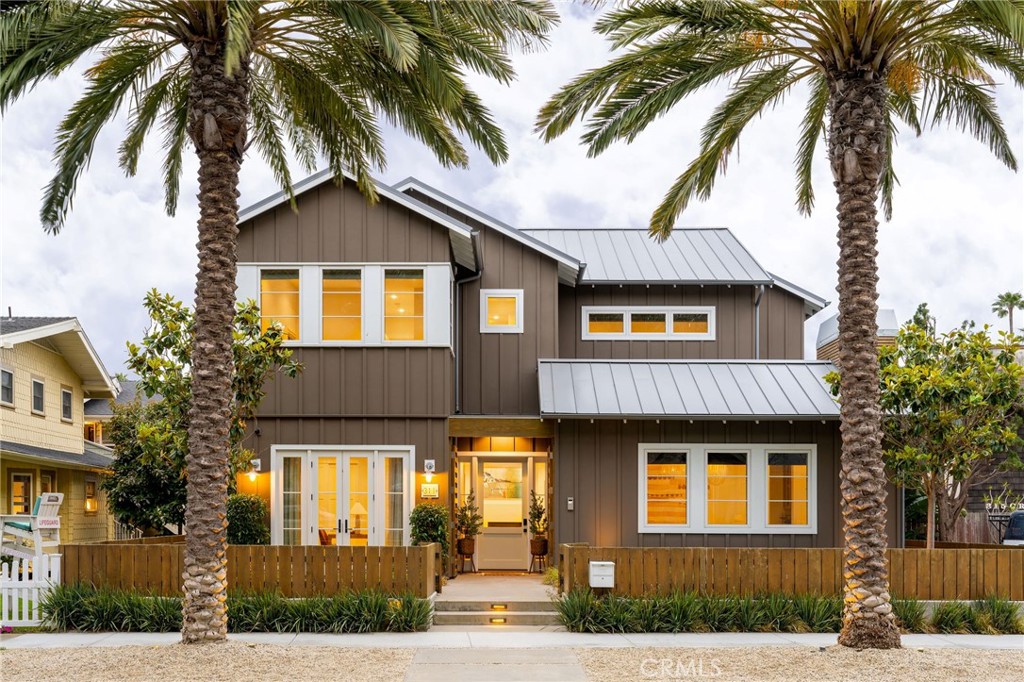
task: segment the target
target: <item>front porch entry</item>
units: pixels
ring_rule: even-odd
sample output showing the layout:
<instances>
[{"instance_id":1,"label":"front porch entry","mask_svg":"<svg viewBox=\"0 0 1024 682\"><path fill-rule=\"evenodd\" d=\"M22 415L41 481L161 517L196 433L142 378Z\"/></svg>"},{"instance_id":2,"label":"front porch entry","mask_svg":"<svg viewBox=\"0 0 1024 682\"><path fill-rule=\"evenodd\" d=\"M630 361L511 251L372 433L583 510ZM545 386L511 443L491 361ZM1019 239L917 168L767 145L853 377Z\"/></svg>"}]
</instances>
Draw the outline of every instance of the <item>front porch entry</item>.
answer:
<instances>
[{"instance_id":1,"label":"front porch entry","mask_svg":"<svg viewBox=\"0 0 1024 682\"><path fill-rule=\"evenodd\" d=\"M531 565L529 522L530 495L535 493L546 510L552 497L551 456L548 439L510 438L471 438L475 445L490 445L488 450L456 450L453 470L456 474L454 497L456 507L466 504L469 495L474 493L475 503L483 519L483 526L476 540L476 552L472 560L478 570L526 571ZM516 440L522 449L515 450Z\"/></svg>"}]
</instances>

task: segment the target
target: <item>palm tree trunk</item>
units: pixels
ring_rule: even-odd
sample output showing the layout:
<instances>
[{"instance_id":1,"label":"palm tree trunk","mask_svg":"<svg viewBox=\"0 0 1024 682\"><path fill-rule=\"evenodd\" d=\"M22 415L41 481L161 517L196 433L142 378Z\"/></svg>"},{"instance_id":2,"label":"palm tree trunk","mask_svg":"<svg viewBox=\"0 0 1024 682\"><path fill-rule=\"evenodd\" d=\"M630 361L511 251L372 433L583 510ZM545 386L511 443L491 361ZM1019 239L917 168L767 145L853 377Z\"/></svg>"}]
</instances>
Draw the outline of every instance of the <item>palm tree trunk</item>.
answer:
<instances>
[{"instance_id":1,"label":"palm tree trunk","mask_svg":"<svg viewBox=\"0 0 1024 682\"><path fill-rule=\"evenodd\" d=\"M182 641L186 643L223 640L227 637L226 508L228 486L233 363L232 334L235 301L238 194L238 177L247 132L249 76L247 58L231 77L224 72L223 41L217 42L196 42L190 50L192 68L189 105L189 132L199 157L199 259L195 304L195 329L192 356L192 400L188 433L186 531Z\"/></svg>"},{"instance_id":2,"label":"palm tree trunk","mask_svg":"<svg viewBox=\"0 0 1024 682\"><path fill-rule=\"evenodd\" d=\"M843 624L838 643L855 648L899 648L900 638L890 602L886 557L886 476L882 457L879 370L876 346L877 330L877 200L879 181L887 152L884 108L887 92L883 81L869 69L862 73L830 74L830 126L828 142L830 160L838 196L839 240L839 353L842 447L840 481L845 538L843 575L845 583Z\"/></svg>"}]
</instances>

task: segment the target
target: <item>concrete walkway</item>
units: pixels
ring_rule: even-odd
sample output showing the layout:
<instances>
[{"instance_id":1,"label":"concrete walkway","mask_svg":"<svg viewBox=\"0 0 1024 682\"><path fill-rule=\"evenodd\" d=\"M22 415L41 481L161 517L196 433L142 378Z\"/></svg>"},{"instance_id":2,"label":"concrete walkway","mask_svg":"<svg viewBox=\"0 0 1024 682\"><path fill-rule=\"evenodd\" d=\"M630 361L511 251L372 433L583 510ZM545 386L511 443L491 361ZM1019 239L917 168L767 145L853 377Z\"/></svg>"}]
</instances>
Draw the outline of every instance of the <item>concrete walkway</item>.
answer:
<instances>
[{"instance_id":1,"label":"concrete walkway","mask_svg":"<svg viewBox=\"0 0 1024 682\"><path fill-rule=\"evenodd\" d=\"M259 633L231 634L231 641L290 646L326 646L360 648L404 648L421 650L442 649L532 649L531 655L545 649L650 647L702 648L707 647L793 646L826 647L837 644L835 634L753 633L609 634L580 634L541 628L500 628L492 627L439 629L416 633L324 634ZM0 636L0 649L39 649L73 647L98 647L170 645L180 641L179 633L28 633ZM904 648L956 648L1024 651L1024 635L959 635L912 634L903 636ZM447 652L444 657L451 661L452 653Z\"/></svg>"}]
</instances>

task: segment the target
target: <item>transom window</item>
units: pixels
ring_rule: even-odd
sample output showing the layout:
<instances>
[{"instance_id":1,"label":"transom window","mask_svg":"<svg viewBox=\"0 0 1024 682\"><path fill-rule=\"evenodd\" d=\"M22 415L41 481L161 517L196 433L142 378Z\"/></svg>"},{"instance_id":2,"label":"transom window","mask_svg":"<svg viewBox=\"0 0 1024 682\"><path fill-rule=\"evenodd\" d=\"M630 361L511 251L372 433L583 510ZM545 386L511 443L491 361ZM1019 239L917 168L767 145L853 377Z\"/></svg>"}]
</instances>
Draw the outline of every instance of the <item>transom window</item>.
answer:
<instances>
[{"instance_id":1,"label":"transom window","mask_svg":"<svg viewBox=\"0 0 1024 682\"><path fill-rule=\"evenodd\" d=\"M322 285L322 338L326 341L362 341L362 272L356 269L344 270L324 270Z\"/></svg>"},{"instance_id":2,"label":"transom window","mask_svg":"<svg viewBox=\"0 0 1024 682\"><path fill-rule=\"evenodd\" d=\"M5 369L0 369L0 403L9 406L13 406L14 400L13 372Z\"/></svg>"},{"instance_id":3,"label":"transom window","mask_svg":"<svg viewBox=\"0 0 1024 682\"><path fill-rule=\"evenodd\" d=\"M32 379L32 395L31 412L41 415L45 414L45 385L42 379Z\"/></svg>"},{"instance_id":4,"label":"transom window","mask_svg":"<svg viewBox=\"0 0 1024 682\"><path fill-rule=\"evenodd\" d=\"M384 341L424 341L424 273L422 269L390 269L385 271L384 284Z\"/></svg>"},{"instance_id":5,"label":"transom window","mask_svg":"<svg viewBox=\"0 0 1024 682\"><path fill-rule=\"evenodd\" d=\"M523 333L523 290L503 289L483 289L481 293L480 329L481 333Z\"/></svg>"},{"instance_id":6,"label":"transom window","mask_svg":"<svg viewBox=\"0 0 1024 682\"><path fill-rule=\"evenodd\" d=\"M816 532L815 465L816 446L812 445L722 444L651 444L639 444L639 490L638 528L640 533L751 533L810 534Z\"/></svg>"},{"instance_id":7,"label":"transom window","mask_svg":"<svg viewBox=\"0 0 1024 682\"><path fill-rule=\"evenodd\" d=\"M300 279L298 270L278 270L262 270L260 274L260 300L261 320L263 332L275 321L283 325L285 340L299 340L300 336Z\"/></svg>"},{"instance_id":8,"label":"transom window","mask_svg":"<svg viewBox=\"0 0 1024 682\"><path fill-rule=\"evenodd\" d=\"M583 326L582 337L586 340L615 339L634 340L715 340L715 309L711 307L667 307L645 306L622 307L606 306L584 306L583 311Z\"/></svg>"}]
</instances>

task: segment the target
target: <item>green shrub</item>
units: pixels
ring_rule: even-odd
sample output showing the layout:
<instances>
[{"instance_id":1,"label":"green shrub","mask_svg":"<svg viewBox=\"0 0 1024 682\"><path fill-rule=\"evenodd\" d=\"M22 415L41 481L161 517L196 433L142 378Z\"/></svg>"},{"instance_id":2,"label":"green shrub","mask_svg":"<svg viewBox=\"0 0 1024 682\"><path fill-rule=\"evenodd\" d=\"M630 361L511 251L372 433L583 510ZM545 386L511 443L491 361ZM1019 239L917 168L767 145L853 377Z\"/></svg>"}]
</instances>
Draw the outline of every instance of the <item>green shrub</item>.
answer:
<instances>
[{"instance_id":1,"label":"green shrub","mask_svg":"<svg viewBox=\"0 0 1024 682\"><path fill-rule=\"evenodd\" d=\"M979 631L976 612L969 603L961 602L944 602L937 605L932 615L932 625L939 633L973 633Z\"/></svg>"},{"instance_id":2,"label":"green shrub","mask_svg":"<svg viewBox=\"0 0 1024 682\"><path fill-rule=\"evenodd\" d=\"M589 588L577 588L565 594L556 601L556 608L562 625L572 632L598 632L595 628L598 599Z\"/></svg>"},{"instance_id":3,"label":"green shrub","mask_svg":"<svg viewBox=\"0 0 1024 682\"><path fill-rule=\"evenodd\" d=\"M914 598L892 598L891 603L898 625L904 632L923 632L927 625L927 621L924 603Z\"/></svg>"},{"instance_id":4,"label":"green shrub","mask_svg":"<svg viewBox=\"0 0 1024 682\"><path fill-rule=\"evenodd\" d=\"M1024 633L1024 627L1016 604L1006 599L993 595L973 603L973 607L976 615L976 621L979 631L997 634L1019 634Z\"/></svg>"},{"instance_id":5,"label":"green shrub","mask_svg":"<svg viewBox=\"0 0 1024 682\"><path fill-rule=\"evenodd\" d=\"M695 627L699 620L701 607L698 595L692 592L674 592L666 599L665 616L666 620L665 631L670 633L689 632L695 631Z\"/></svg>"},{"instance_id":6,"label":"green shrub","mask_svg":"<svg viewBox=\"0 0 1024 682\"><path fill-rule=\"evenodd\" d=\"M796 617L808 631L816 633L831 633L839 631L842 617L842 599L835 596L799 595L792 599L793 610Z\"/></svg>"},{"instance_id":7,"label":"green shrub","mask_svg":"<svg viewBox=\"0 0 1024 682\"><path fill-rule=\"evenodd\" d=\"M268 523L269 509L265 500L257 495L247 494L233 494L228 497L227 506L227 536L229 544L242 545L268 545L270 541L270 531Z\"/></svg>"},{"instance_id":8,"label":"green shrub","mask_svg":"<svg viewBox=\"0 0 1024 682\"><path fill-rule=\"evenodd\" d=\"M727 632L736 630L736 621L738 601L735 597L721 597L708 595L702 597L701 602L700 619L710 632Z\"/></svg>"},{"instance_id":9,"label":"green shrub","mask_svg":"<svg viewBox=\"0 0 1024 682\"><path fill-rule=\"evenodd\" d=\"M389 595L374 590L330 596L288 599L276 593L230 594L227 601L230 632L409 632L429 629L432 618L432 606L428 600L408 595ZM158 632L171 632L181 630L182 600L176 597L154 597L143 594L77 584L56 586L42 602L45 626L55 630Z\"/></svg>"},{"instance_id":10,"label":"green shrub","mask_svg":"<svg viewBox=\"0 0 1024 682\"><path fill-rule=\"evenodd\" d=\"M447 557L449 549L449 518L447 508L437 504L423 503L414 507L410 515L410 532L413 545L427 544L435 542L442 545L442 555Z\"/></svg>"},{"instance_id":11,"label":"green shrub","mask_svg":"<svg viewBox=\"0 0 1024 682\"><path fill-rule=\"evenodd\" d=\"M797 617L792 598L778 593L772 593L761 596L759 600L765 617L765 630L771 632L790 632L796 628Z\"/></svg>"}]
</instances>

